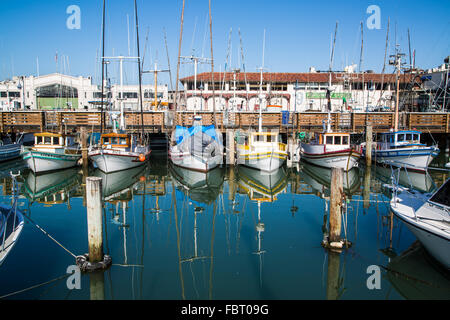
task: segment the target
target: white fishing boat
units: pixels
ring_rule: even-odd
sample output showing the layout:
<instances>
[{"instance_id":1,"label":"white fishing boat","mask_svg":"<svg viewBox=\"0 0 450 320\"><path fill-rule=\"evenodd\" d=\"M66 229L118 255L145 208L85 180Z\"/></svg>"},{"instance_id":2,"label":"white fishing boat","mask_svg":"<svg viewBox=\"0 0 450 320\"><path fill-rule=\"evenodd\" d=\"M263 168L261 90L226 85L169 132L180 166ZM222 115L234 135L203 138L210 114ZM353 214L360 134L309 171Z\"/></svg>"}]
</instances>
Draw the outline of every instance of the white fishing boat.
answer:
<instances>
[{"instance_id":1,"label":"white fishing boat","mask_svg":"<svg viewBox=\"0 0 450 320\"><path fill-rule=\"evenodd\" d=\"M61 134L44 132L35 134L35 145L31 148L23 148L23 158L27 163L31 170L36 173L45 172L69 168L76 166L81 157L81 151L77 143L75 143L74 137L68 136L64 136Z\"/></svg>"},{"instance_id":2,"label":"white fishing boat","mask_svg":"<svg viewBox=\"0 0 450 320\"><path fill-rule=\"evenodd\" d=\"M114 133L110 133L102 134L98 145L90 147L88 154L89 157L94 163L97 168L106 173L114 172L128 169L142 165L149 160L151 151L150 146L138 143L137 139L138 138L130 134L112 132Z\"/></svg>"},{"instance_id":3,"label":"white fishing boat","mask_svg":"<svg viewBox=\"0 0 450 320\"><path fill-rule=\"evenodd\" d=\"M387 164L414 170L425 171L431 162L439 153L439 148L436 146L429 146L420 143L420 138L421 132L412 130L413 131L394 131L380 134L380 141L375 144L372 148L372 159L381 164Z\"/></svg>"},{"instance_id":4,"label":"white fishing boat","mask_svg":"<svg viewBox=\"0 0 450 320\"><path fill-rule=\"evenodd\" d=\"M450 179L448 179L433 195L420 193L419 191L402 189L397 186L394 189L394 194L390 206L395 215L406 224L408 228L424 246L429 253L446 268L450 270Z\"/></svg>"},{"instance_id":5,"label":"white fishing boat","mask_svg":"<svg viewBox=\"0 0 450 320\"><path fill-rule=\"evenodd\" d=\"M314 138L311 142L307 143L301 142L301 159L312 164L328 168L336 167L344 169L344 171L348 171L358 166L358 161L361 156L361 152L356 147L350 144L350 133L335 133L328 130L325 132L316 134Z\"/></svg>"},{"instance_id":6,"label":"white fishing boat","mask_svg":"<svg viewBox=\"0 0 450 320\"><path fill-rule=\"evenodd\" d=\"M201 117L196 116L193 126L189 128L180 126L177 126L172 135L169 150L169 158L174 165L184 168L197 171L206 172L215 168L223 163L223 149L222 134L213 125L209 126L205 126L201 125Z\"/></svg>"},{"instance_id":7,"label":"white fishing boat","mask_svg":"<svg viewBox=\"0 0 450 320\"><path fill-rule=\"evenodd\" d=\"M271 172L280 168L285 162L287 158L287 144L280 142L280 136L278 132L265 132L259 131L257 132L250 132L239 137L238 138L236 149L237 163L239 165L244 165L249 167L267 172Z\"/></svg>"}]
</instances>

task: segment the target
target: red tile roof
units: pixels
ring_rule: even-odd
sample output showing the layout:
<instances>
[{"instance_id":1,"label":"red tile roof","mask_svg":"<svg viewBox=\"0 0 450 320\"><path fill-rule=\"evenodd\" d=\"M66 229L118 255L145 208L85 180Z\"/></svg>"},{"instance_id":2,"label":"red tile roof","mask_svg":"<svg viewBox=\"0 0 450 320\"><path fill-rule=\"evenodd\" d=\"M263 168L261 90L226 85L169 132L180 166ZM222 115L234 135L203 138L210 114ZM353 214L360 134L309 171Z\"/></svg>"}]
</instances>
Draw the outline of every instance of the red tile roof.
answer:
<instances>
[{"instance_id":1,"label":"red tile roof","mask_svg":"<svg viewBox=\"0 0 450 320\"><path fill-rule=\"evenodd\" d=\"M295 83L297 81L300 83L316 82L323 83L327 83L329 80L329 72L317 72L315 73L263 73L263 82ZM364 82L396 82L395 74L384 74L370 73L354 73L348 74L350 82L361 82L364 76ZM247 82L259 83L260 79L260 73L255 72L251 73L245 73L241 72L236 74L236 81L241 82L245 82L245 77L247 78ZM211 81L211 73L208 72L197 74L197 82L207 82ZM342 83L345 73L331 73L331 79L332 83ZM416 75L410 74L402 74L400 77L400 83L411 82ZM220 82L223 80L224 72L214 72L214 82ZM194 75L180 79L181 82L194 82ZM225 81L233 81L233 73L225 73ZM416 81L420 81L419 77Z\"/></svg>"}]
</instances>

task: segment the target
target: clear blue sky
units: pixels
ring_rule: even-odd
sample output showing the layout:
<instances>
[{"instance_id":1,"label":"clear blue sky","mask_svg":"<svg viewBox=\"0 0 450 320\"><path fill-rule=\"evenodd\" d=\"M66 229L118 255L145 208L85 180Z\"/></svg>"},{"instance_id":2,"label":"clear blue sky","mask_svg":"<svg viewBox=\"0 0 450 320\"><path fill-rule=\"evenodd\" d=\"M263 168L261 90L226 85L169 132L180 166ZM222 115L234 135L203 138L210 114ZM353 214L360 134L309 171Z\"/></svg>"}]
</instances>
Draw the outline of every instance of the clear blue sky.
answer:
<instances>
[{"instance_id":1,"label":"clear blue sky","mask_svg":"<svg viewBox=\"0 0 450 320\"><path fill-rule=\"evenodd\" d=\"M360 22L364 21L364 42L363 69L371 69L380 72L383 65L387 22L390 17L390 54L395 42L395 35L403 51L408 54L407 29L411 34L411 47L416 50L416 65L422 68L430 68L442 64L444 58L450 54L450 1L384 0L371 1L353 0L334 1L268 0L212 0L214 58L216 71L224 69L229 32L232 27L232 43L231 58L233 67L238 67L240 46L237 28L241 30L247 72L255 72L262 62L263 32L266 28L265 65L269 72L306 72L311 65L320 70L328 69L330 58L330 44L336 22L339 22L333 69L341 71L346 64L359 63L361 43ZM100 76L98 57L101 52L101 32L102 0L2 0L0 16L0 79L9 78L13 75L31 75L37 73L37 57L41 75L56 71L55 55L58 51L58 69L72 75L93 76L97 81ZM160 1L138 0L140 27L141 57L147 42L144 70L152 69L151 63L157 60L161 69L167 69L167 58L164 42L163 28L166 28L173 80L176 76L176 64L182 0L170 0ZM128 55L127 14L129 18L132 55L136 54L134 12L134 0L108 0L107 4L106 37L106 55ZM209 31L207 23L208 0L186 0L182 55L190 55L193 48L196 54L210 57ZM78 5L81 10L81 30L70 30L65 26L69 15L65 12L69 5ZM365 12L369 5L378 5L381 11L381 29L370 30L365 26L370 14ZM127 84L136 81L137 68L129 63L125 72ZM184 64L181 69L181 76L193 75L193 65ZM109 67L113 83L118 81L118 64ZM144 82L153 83L152 75L144 75ZM168 76L160 74L159 81L168 83ZM204 65L199 67L199 72L211 70L209 66ZM64 68L63 55L68 62Z\"/></svg>"}]
</instances>

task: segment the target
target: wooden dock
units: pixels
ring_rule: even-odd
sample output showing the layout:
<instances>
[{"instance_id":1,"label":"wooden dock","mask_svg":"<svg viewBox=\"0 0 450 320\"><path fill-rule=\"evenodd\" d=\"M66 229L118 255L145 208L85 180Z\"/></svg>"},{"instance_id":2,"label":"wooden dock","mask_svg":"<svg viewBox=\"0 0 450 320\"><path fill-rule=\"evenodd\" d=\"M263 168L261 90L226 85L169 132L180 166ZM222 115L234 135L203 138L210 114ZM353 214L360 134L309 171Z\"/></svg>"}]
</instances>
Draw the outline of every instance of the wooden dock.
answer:
<instances>
[{"instance_id":1,"label":"wooden dock","mask_svg":"<svg viewBox=\"0 0 450 320\"><path fill-rule=\"evenodd\" d=\"M16 111L14 112L0 112L0 131L6 133L12 130L27 132L57 131L70 130L86 127L89 132L101 130L101 111ZM394 126L394 112L345 113L331 113L331 126L334 131L342 131L354 133L363 133L367 125L371 125L374 133L388 130ZM286 133L294 131L319 132L323 130L323 124L327 117L327 113L313 112L290 113L288 118L283 118L283 113L273 113L263 112L262 117L263 128L277 130L281 133ZM414 129L427 133L449 133L449 127L450 113L427 112L429 113L403 112L399 114L399 129L410 130ZM216 126L224 133L229 129L257 129L259 113L255 112L230 112L224 120L224 112L215 112ZM171 132L173 121L173 114L169 111L147 111L143 113L144 130L149 133L162 133ZM136 131L140 129L142 115L138 112L125 112L125 118L127 129L131 131ZM193 124L194 112L180 111L177 115L177 125L188 126ZM209 125L214 123L214 112L197 112L202 118L203 125ZM112 129L108 113L104 112L106 130Z\"/></svg>"}]
</instances>

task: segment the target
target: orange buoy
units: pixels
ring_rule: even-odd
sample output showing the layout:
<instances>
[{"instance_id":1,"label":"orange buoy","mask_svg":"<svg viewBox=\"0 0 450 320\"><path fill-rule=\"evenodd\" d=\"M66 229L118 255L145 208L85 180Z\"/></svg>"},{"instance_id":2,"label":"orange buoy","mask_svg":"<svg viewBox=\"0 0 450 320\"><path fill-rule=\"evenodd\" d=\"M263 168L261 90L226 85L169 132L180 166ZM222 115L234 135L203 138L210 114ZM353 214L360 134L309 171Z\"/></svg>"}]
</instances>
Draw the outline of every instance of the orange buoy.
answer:
<instances>
[{"instance_id":1,"label":"orange buoy","mask_svg":"<svg viewBox=\"0 0 450 320\"><path fill-rule=\"evenodd\" d=\"M143 162L147 159L146 158L144 154L140 154L139 157L139 161Z\"/></svg>"}]
</instances>

